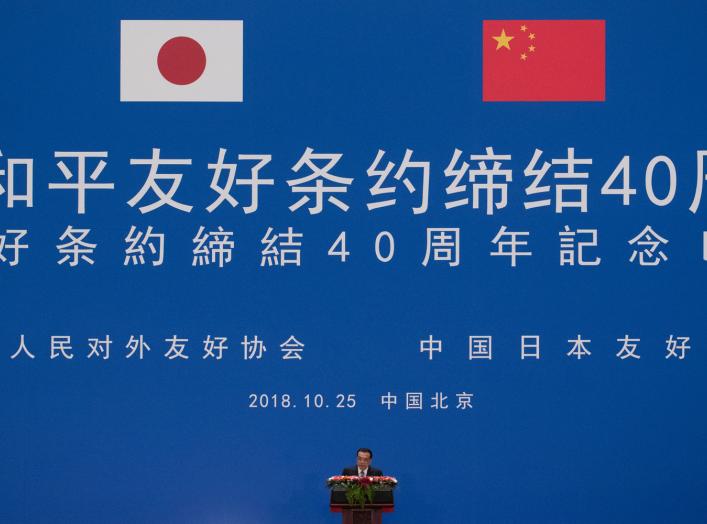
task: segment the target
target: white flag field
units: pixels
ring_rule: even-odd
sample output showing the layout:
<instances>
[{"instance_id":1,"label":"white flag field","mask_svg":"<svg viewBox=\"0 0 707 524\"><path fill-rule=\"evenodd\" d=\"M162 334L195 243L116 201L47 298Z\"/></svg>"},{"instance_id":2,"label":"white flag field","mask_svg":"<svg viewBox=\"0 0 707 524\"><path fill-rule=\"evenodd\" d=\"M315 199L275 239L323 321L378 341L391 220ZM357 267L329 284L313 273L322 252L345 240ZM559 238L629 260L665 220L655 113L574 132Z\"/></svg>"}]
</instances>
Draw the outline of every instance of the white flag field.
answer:
<instances>
[{"instance_id":1,"label":"white flag field","mask_svg":"<svg viewBox=\"0 0 707 524\"><path fill-rule=\"evenodd\" d=\"M243 20L121 20L120 100L124 102L154 101L243 102Z\"/></svg>"}]
</instances>

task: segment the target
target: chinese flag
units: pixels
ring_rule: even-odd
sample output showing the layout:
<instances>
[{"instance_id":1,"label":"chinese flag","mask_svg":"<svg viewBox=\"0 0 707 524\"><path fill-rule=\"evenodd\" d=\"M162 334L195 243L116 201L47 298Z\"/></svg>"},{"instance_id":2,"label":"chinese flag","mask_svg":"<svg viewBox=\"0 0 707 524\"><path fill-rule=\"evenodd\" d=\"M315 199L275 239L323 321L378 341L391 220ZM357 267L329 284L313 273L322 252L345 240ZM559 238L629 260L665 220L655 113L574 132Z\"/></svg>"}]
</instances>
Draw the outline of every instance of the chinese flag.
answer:
<instances>
[{"instance_id":1,"label":"chinese flag","mask_svg":"<svg viewBox=\"0 0 707 524\"><path fill-rule=\"evenodd\" d=\"M605 20L484 20L483 28L483 101L605 101Z\"/></svg>"}]
</instances>

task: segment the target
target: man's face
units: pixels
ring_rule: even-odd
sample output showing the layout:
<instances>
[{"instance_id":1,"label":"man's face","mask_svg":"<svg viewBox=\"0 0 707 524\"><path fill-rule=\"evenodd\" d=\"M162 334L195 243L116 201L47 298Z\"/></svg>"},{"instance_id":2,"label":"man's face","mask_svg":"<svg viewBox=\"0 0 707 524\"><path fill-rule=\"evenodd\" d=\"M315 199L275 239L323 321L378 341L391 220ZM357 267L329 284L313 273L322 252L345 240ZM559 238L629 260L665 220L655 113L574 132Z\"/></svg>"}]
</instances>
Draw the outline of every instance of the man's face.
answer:
<instances>
[{"instance_id":1,"label":"man's face","mask_svg":"<svg viewBox=\"0 0 707 524\"><path fill-rule=\"evenodd\" d=\"M367 452L357 452L357 465L359 469L363 470L367 469L371 462L371 455Z\"/></svg>"}]
</instances>

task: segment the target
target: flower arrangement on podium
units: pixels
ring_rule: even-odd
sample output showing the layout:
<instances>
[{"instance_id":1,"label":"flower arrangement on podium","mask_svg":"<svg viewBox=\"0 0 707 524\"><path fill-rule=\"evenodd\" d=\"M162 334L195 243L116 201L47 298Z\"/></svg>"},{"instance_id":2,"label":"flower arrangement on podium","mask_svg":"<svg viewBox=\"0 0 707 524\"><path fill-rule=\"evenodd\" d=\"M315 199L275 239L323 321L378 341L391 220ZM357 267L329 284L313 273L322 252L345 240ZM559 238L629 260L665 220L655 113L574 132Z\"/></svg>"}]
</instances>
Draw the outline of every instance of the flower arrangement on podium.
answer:
<instances>
[{"instance_id":1,"label":"flower arrangement on podium","mask_svg":"<svg viewBox=\"0 0 707 524\"><path fill-rule=\"evenodd\" d=\"M342 488L346 490L345 495L348 503L352 505L358 505L363 508L367 502L372 504L374 491L385 489L391 489L396 487L398 482L394 477L386 476L365 476L361 477L355 476L332 476L326 481L329 488Z\"/></svg>"}]
</instances>

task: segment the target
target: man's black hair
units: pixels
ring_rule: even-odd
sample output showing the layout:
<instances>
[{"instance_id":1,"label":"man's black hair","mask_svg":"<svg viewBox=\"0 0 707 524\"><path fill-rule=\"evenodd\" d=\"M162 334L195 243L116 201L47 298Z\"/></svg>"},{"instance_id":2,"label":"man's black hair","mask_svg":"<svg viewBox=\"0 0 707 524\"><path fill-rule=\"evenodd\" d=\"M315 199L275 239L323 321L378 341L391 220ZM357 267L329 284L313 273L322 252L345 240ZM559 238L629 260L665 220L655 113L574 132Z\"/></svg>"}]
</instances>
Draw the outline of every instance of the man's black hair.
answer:
<instances>
[{"instance_id":1,"label":"man's black hair","mask_svg":"<svg viewBox=\"0 0 707 524\"><path fill-rule=\"evenodd\" d=\"M371 459L372 459L373 455L372 451L368 448L359 448L356 454L358 455L359 451L360 452L368 453Z\"/></svg>"}]
</instances>

